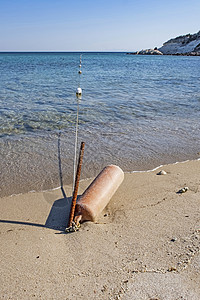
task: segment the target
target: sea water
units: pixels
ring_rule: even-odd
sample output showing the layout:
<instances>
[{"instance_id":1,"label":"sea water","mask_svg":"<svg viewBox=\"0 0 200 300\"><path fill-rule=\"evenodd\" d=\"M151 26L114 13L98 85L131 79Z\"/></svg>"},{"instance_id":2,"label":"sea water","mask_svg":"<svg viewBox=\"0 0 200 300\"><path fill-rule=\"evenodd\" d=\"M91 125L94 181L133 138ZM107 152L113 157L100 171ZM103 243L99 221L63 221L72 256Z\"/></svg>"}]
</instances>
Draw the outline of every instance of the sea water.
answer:
<instances>
[{"instance_id":1,"label":"sea water","mask_svg":"<svg viewBox=\"0 0 200 300\"><path fill-rule=\"evenodd\" d=\"M200 127L199 123L200 101L200 57L160 56L137 56L124 53L0 53L0 182L1 196L33 190L41 190L71 183L72 179L76 115L77 110L76 89L80 85L83 91L79 114L79 146L81 141L86 142L82 178L93 177L107 164L118 164L124 171L145 170L162 164L189 159L197 159L200 151ZM82 54L82 75L78 75L80 54Z\"/></svg>"}]
</instances>

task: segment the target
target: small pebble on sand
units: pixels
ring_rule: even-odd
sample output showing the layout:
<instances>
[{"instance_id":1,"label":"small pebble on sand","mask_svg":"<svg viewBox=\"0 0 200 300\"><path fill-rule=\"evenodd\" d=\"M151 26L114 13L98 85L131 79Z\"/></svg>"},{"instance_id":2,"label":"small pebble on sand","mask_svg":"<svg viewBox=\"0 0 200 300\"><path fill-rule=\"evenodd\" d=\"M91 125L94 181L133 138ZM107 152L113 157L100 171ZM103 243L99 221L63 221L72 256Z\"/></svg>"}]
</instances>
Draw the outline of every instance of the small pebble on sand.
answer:
<instances>
[{"instance_id":1,"label":"small pebble on sand","mask_svg":"<svg viewBox=\"0 0 200 300\"><path fill-rule=\"evenodd\" d=\"M168 173L166 171L162 170L158 172L157 175L166 175Z\"/></svg>"},{"instance_id":2,"label":"small pebble on sand","mask_svg":"<svg viewBox=\"0 0 200 300\"><path fill-rule=\"evenodd\" d=\"M181 189L176 193L180 193L179 194L187 192L189 189L188 187L185 187Z\"/></svg>"},{"instance_id":3,"label":"small pebble on sand","mask_svg":"<svg viewBox=\"0 0 200 300\"><path fill-rule=\"evenodd\" d=\"M171 242L175 242L177 239L178 238L173 238L172 237Z\"/></svg>"}]
</instances>

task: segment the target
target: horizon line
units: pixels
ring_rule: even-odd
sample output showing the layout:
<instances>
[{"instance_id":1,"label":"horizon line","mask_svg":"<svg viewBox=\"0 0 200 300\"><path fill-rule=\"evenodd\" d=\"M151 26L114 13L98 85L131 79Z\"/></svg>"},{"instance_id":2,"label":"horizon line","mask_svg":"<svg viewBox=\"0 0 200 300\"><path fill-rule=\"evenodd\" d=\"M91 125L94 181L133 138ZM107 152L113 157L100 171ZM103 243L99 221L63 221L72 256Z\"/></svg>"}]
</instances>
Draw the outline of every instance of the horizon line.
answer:
<instances>
[{"instance_id":1,"label":"horizon line","mask_svg":"<svg viewBox=\"0 0 200 300\"><path fill-rule=\"evenodd\" d=\"M104 52L109 53L120 53L133 52L135 51L130 51L120 50L122 51L118 50L119 51L115 50L111 51L112 50L99 50L101 51L96 50L94 51L90 50L76 51L78 50L72 51L74 50L66 51L61 51L59 50L55 51L51 50L53 51L37 50L15 50L11 51L11 50L6 51L0 50L0 53L101 53L99 52L106 53Z\"/></svg>"}]
</instances>

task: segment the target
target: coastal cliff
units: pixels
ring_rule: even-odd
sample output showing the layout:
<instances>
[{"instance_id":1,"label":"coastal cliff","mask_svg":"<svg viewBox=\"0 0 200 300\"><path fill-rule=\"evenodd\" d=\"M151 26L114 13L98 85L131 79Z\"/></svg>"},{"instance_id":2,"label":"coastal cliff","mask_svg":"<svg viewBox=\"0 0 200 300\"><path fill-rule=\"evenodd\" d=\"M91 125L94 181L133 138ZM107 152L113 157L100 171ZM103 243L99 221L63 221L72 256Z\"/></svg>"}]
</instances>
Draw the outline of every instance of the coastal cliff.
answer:
<instances>
[{"instance_id":1,"label":"coastal cliff","mask_svg":"<svg viewBox=\"0 0 200 300\"><path fill-rule=\"evenodd\" d=\"M171 39L163 44L163 46L158 49L158 50L164 54L183 54L200 52L200 31L194 34L189 34L181 36Z\"/></svg>"},{"instance_id":2,"label":"coastal cliff","mask_svg":"<svg viewBox=\"0 0 200 300\"><path fill-rule=\"evenodd\" d=\"M164 43L162 47L158 48L156 47L153 49L141 50L136 52L128 53L126 54L141 55L181 55L196 56L200 56L200 31L194 34L188 34L176 37L171 39Z\"/></svg>"}]
</instances>

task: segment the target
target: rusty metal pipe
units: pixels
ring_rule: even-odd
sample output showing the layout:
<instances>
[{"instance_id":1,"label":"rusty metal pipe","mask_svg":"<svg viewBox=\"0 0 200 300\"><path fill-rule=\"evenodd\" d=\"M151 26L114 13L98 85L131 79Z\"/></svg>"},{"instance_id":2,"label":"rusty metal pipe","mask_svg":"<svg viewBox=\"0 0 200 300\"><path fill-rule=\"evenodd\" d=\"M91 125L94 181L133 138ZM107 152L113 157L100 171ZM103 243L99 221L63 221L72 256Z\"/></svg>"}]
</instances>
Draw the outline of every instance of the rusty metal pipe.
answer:
<instances>
[{"instance_id":1,"label":"rusty metal pipe","mask_svg":"<svg viewBox=\"0 0 200 300\"><path fill-rule=\"evenodd\" d=\"M68 225L68 227L72 226L72 224L74 217L76 203L78 191L79 184L81 171L82 164L84 152L85 143L83 141L81 144L79 155L79 159L77 169L75 183L73 194L72 202L71 207L70 215Z\"/></svg>"}]
</instances>

